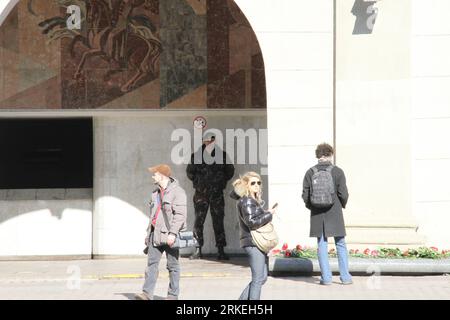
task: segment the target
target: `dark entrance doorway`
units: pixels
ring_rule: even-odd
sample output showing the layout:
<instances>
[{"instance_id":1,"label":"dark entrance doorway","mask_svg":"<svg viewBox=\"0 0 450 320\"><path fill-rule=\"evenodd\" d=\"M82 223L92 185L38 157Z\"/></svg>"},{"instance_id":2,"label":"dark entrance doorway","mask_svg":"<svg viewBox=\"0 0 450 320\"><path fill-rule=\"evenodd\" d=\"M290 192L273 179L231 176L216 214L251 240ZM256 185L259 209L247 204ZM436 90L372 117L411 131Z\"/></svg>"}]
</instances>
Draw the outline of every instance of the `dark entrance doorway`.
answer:
<instances>
[{"instance_id":1,"label":"dark entrance doorway","mask_svg":"<svg viewBox=\"0 0 450 320\"><path fill-rule=\"evenodd\" d=\"M50 119L16 119L6 118L0 120L0 189L19 189L70 188L92 188L93 184L93 129L92 118Z\"/></svg>"}]
</instances>

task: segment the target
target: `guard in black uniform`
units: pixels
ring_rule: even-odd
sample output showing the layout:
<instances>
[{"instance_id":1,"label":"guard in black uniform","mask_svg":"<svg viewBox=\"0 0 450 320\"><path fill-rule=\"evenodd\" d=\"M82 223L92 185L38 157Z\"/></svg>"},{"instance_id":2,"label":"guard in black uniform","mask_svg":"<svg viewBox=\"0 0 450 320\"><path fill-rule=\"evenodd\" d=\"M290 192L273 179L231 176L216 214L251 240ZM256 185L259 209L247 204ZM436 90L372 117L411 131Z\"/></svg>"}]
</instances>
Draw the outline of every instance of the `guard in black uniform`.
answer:
<instances>
[{"instance_id":1,"label":"guard in black uniform","mask_svg":"<svg viewBox=\"0 0 450 320\"><path fill-rule=\"evenodd\" d=\"M187 167L187 176L193 183L195 194L193 199L194 203L195 213L194 234L199 244L194 253L189 259L198 259L202 258L202 254L201 250L204 243L203 232L203 227L208 210L210 209L218 254L218 260L228 260L229 258L224 251L226 244L226 240L224 226L224 199L223 192L227 185L227 183L234 175L235 170L233 165L227 163L227 154L215 145L215 137L211 135L204 140L201 150L197 150L202 153L196 157L194 152L191 157L191 162ZM223 152L222 161L205 161L205 157L215 158L216 152ZM199 160L196 165L195 159Z\"/></svg>"}]
</instances>

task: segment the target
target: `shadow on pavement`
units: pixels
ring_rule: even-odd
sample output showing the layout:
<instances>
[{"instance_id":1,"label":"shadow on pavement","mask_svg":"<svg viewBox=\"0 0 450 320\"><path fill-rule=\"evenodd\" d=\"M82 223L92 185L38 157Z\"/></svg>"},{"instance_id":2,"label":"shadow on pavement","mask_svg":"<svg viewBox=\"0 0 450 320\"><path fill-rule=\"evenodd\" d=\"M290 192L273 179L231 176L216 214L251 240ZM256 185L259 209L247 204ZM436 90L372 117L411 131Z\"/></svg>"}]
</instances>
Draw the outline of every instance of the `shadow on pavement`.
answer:
<instances>
[{"instance_id":1,"label":"shadow on pavement","mask_svg":"<svg viewBox=\"0 0 450 320\"><path fill-rule=\"evenodd\" d=\"M230 260L217 260L217 255L211 254L213 255L204 255L202 259L189 260L187 257L187 260L190 268L191 268L198 264L199 268L206 270L212 271L211 267L215 268L219 271L223 271L228 268L233 268L228 270L232 274L236 274L236 272L240 274L244 273L250 275L251 271L249 265L247 256L243 255L235 256L230 256ZM278 279L294 281L307 283L320 285L320 277L312 273L312 263L311 265L307 265L306 272L300 276L296 276L291 273L269 272L269 277ZM242 267L240 268L234 268L236 267Z\"/></svg>"},{"instance_id":2,"label":"shadow on pavement","mask_svg":"<svg viewBox=\"0 0 450 320\"><path fill-rule=\"evenodd\" d=\"M125 297L129 300L136 300L135 297L135 293L117 293L114 295L121 295ZM153 300L165 300L165 297L163 297L155 295Z\"/></svg>"},{"instance_id":3,"label":"shadow on pavement","mask_svg":"<svg viewBox=\"0 0 450 320\"><path fill-rule=\"evenodd\" d=\"M320 285L320 277L306 276L287 276L269 275L273 278L284 280L288 280L297 282L301 282L305 283L314 284Z\"/></svg>"},{"instance_id":4,"label":"shadow on pavement","mask_svg":"<svg viewBox=\"0 0 450 320\"><path fill-rule=\"evenodd\" d=\"M189 260L190 262L201 261L214 262L220 264L228 264L232 265L245 267L249 266L248 261L246 256L230 256L230 260L219 260L217 259L217 255L211 254L212 255L207 254L209 255L204 255L202 259L199 259Z\"/></svg>"}]
</instances>

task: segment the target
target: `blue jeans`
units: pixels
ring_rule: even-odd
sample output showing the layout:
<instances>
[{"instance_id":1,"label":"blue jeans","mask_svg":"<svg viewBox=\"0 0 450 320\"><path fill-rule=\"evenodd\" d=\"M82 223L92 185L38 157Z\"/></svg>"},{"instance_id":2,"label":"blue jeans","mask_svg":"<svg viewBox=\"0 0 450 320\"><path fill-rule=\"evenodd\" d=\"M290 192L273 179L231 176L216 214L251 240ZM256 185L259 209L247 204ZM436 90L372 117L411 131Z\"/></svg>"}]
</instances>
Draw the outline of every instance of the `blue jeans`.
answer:
<instances>
[{"instance_id":1,"label":"blue jeans","mask_svg":"<svg viewBox=\"0 0 450 320\"><path fill-rule=\"evenodd\" d=\"M318 240L318 258L321 271L321 282L326 283L332 283L332 273L329 265L328 254L328 243L327 238L322 235ZM338 258L338 262L340 274L340 280L343 282L348 282L352 280L352 277L349 272L348 261L348 253L345 241L345 237L334 237L335 241Z\"/></svg>"},{"instance_id":2,"label":"blue jeans","mask_svg":"<svg viewBox=\"0 0 450 320\"><path fill-rule=\"evenodd\" d=\"M267 281L268 273L268 256L256 247L248 246L249 247L244 247L244 249L248 255L252 276L252 280L247 286L244 290L238 300L260 300L261 291L263 284Z\"/></svg>"}]
</instances>

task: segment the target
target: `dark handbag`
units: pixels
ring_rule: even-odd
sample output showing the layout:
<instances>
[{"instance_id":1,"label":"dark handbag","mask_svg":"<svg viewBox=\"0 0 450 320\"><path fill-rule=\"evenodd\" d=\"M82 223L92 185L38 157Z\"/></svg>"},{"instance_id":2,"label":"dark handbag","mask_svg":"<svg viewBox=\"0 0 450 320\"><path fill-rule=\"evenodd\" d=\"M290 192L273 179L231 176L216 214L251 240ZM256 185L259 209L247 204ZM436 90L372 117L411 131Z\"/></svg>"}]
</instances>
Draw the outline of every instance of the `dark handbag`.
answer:
<instances>
[{"instance_id":1,"label":"dark handbag","mask_svg":"<svg viewBox=\"0 0 450 320\"><path fill-rule=\"evenodd\" d=\"M198 243L194 236L193 232L191 231L180 231L177 236L176 239L175 243L173 244L172 248L180 248L178 249L185 248L194 247L198 246Z\"/></svg>"},{"instance_id":2,"label":"dark handbag","mask_svg":"<svg viewBox=\"0 0 450 320\"><path fill-rule=\"evenodd\" d=\"M175 242L172 246L171 248L181 249L184 248L194 247L198 246L198 243L194 236L194 235L192 231L181 231L176 235L176 239ZM169 231L169 227L170 226L167 220L166 215L162 212L163 217L165 221L166 226Z\"/></svg>"},{"instance_id":3,"label":"dark handbag","mask_svg":"<svg viewBox=\"0 0 450 320\"><path fill-rule=\"evenodd\" d=\"M196 247L198 246L198 242L195 238L192 231L182 231L177 235L176 240L172 247L170 248L176 248L180 249L183 248ZM147 245L143 251L144 254L147 255L149 250L149 246Z\"/></svg>"}]
</instances>

